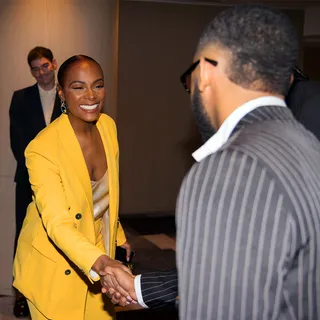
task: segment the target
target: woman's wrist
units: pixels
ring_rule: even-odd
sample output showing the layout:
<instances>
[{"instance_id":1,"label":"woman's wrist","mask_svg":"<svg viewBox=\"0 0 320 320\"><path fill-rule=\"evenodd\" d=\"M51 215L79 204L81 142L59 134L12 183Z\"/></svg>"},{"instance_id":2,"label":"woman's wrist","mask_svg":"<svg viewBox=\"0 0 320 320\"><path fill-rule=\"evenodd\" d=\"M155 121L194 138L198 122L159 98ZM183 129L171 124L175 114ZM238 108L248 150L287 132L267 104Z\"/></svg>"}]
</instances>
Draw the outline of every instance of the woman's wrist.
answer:
<instances>
[{"instance_id":1,"label":"woman's wrist","mask_svg":"<svg viewBox=\"0 0 320 320\"><path fill-rule=\"evenodd\" d=\"M105 254L103 254L96 260L94 264L93 264L91 269L100 275L104 272L105 267L108 265L108 262L110 259L113 260Z\"/></svg>"}]
</instances>

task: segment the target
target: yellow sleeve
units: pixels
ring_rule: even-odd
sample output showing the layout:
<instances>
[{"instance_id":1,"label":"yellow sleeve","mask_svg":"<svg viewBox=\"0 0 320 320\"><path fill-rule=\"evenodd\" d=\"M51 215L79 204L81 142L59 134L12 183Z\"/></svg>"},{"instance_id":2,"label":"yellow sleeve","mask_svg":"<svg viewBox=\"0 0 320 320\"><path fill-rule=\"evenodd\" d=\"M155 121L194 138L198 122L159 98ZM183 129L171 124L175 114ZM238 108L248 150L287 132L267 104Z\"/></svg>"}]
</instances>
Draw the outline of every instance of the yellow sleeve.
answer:
<instances>
[{"instance_id":1,"label":"yellow sleeve","mask_svg":"<svg viewBox=\"0 0 320 320\"><path fill-rule=\"evenodd\" d=\"M61 178L59 164L55 162L56 157L48 154L47 150L41 150L34 140L27 148L25 154L29 177L37 207L45 229L49 237L58 248L62 250L65 255L74 263L92 280L89 273L92 266L99 256L106 254L98 248L82 233L78 231L74 218L69 212L64 189Z\"/></svg>"},{"instance_id":2,"label":"yellow sleeve","mask_svg":"<svg viewBox=\"0 0 320 320\"><path fill-rule=\"evenodd\" d=\"M116 242L117 246L120 246L124 244L127 240L123 229L121 224L118 219L117 228L117 233ZM115 139L113 139L113 140L115 144L116 156L116 161L117 171L119 174L119 149L117 135L117 130L115 122L112 120L114 127L115 135Z\"/></svg>"},{"instance_id":3,"label":"yellow sleeve","mask_svg":"<svg viewBox=\"0 0 320 320\"><path fill-rule=\"evenodd\" d=\"M117 246L121 246L122 245L127 241L124 231L120 222L118 222L117 235Z\"/></svg>"}]
</instances>

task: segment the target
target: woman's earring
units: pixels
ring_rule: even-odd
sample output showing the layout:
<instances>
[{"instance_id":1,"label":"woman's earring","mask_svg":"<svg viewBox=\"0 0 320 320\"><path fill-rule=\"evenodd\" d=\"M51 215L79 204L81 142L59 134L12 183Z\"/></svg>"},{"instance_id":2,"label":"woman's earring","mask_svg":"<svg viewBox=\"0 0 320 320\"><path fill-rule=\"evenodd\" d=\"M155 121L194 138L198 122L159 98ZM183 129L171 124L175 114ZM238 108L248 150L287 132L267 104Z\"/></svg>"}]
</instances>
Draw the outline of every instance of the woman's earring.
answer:
<instances>
[{"instance_id":1,"label":"woman's earring","mask_svg":"<svg viewBox=\"0 0 320 320\"><path fill-rule=\"evenodd\" d=\"M61 111L63 114L67 114L68 113L68 109L66 105L64 100L61 100Z\"/></svg>"}]
</instances>

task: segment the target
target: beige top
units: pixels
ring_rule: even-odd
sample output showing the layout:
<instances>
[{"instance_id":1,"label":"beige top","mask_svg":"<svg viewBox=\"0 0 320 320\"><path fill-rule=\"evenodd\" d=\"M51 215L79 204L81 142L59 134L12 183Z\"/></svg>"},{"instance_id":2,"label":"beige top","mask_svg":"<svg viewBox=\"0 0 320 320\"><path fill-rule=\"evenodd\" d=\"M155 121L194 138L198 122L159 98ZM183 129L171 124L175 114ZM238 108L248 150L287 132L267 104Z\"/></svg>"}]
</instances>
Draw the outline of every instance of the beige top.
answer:
<instances>
[{"instance_id":1,"label":"beige top","mask_svg":"<svg viewBox=\"0 0 320 320\"><path fill-rule=\"evenodd\" d=\"M49 124L51 119L54 107L57 89L55 85L53 89L47 91L43 89L38 85L41 103L45 120L47 126Z\"/></svg>"},{"instance_id":2,"label":"beige top","mask_svg":"<svg viewBox=\"0 0 320 320\"><path fill-rule=\"evenodd\" d=\"M97 220L102 218L103 224L102 230L101 230L105 248L108 255L109 253L109 211L108 213L109 205L109 191L108 174L107 170L103 177L98 181L91 181L92 189L93 204L94 214L94 219Z\"/></svg>"}]
</instances>

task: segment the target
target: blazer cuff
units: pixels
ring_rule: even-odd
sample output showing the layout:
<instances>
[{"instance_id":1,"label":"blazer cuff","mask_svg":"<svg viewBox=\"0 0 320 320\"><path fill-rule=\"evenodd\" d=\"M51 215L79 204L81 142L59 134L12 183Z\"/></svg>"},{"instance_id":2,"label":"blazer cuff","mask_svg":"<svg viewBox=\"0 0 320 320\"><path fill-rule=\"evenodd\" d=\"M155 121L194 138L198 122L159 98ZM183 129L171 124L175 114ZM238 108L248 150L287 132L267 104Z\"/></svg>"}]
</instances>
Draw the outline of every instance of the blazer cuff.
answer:
<instances>
[{"instance_id":1,"label":"blazer cuff","mask_svg":"<svg viewBox=\"0 0 320 320\"><path fill-rule=\"evenodd\" d=\"M89 269L91 270L89 270L87 275L90 282L92 283L96 282L100 280L100 277L98 273L96 272L91 268ZM107 254L103 253L104 254L100 254L97 259L94 260L94 262L102 255L106 255L107 257ZM93 266L93 263L92 264Z\"/></svg>"},{"instance_id":2,"label":"blazer cuff","mask_svg":"<svg viewBox=\"0 0 320 320\"><path fill-rule=\"evenodd\" d=\"M145 308L149 308L148 307L144 302L141 289L141 274L139 275L137 275L134 280L134 287L137 298L139 305L140 305Z\"/></svg>"},{"instance_id":3,"label":"blazer cuff","mask_svg":"<svg viewBox=\"0 0 320 320\"><path fill-rule=\"evenodd\" d=\"M95 282L100 280L100 276L93 270L91 269L89 272L89 274L92 280L95 281Z\"/></svg>"}]
</instances>

